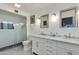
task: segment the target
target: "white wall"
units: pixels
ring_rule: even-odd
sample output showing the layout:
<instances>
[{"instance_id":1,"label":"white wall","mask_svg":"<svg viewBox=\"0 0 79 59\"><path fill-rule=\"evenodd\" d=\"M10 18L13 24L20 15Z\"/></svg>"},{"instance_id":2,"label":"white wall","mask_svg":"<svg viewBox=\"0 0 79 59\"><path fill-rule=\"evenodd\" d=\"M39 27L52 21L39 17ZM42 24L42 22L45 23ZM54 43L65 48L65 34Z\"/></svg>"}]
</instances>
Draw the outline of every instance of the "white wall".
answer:
<instances>
[{"instance_id":1,"label":"white wall","mask_svg":"<svg viewBox=\"0 0 79 59\"><path fill-rule=\"evenodd\" d=\"M26 17L19 15L9 12L5 11L0 9L0 22L4 21L11 22L14 24L17 24L15 25L13 30L7 29L2 29L4 30L0 29L0 48L5 47L10 45L19 43L25 40L27 40L27 35L25 34L27 34L26 21ZM17 25L21 23L25 24L23 26L21 25Z\"/></svg>"},{"instance_id":2,"label":"white wall","mask_svg":"<svg viewBox=\"0 0 79 59\"><path fill-rule=\"evenodd\" d=\"M28 16L30 16L29 12L21 11L23 10L18 9L19 11L18 15L21 15L26 17L26 23L27 31L26 29L27 33L27 39L29 37L30 29L30 24L29 26L30 22L30 17ZM5 4L5 3L3 4L4 3L0 4L0 9L2 9L13 13L18 14L13 11L17 8L13 7L10 6Z\"/></svg>"},{"instance_id":3,"label":"white wall","mask_svg":"<svg viewBox=\"0 0 79 59\"><path fill-rule=\"evenodd\" d=\"M51 33L49 32L56 33L56 32L61 35L72 33L70 34L74 36L79 36L79 32L78 34L79 30L79 27L76 28L60 28L59 25L60 16L59 18L60 14L59 12L61 12L59 11L67 8L70 8L71 6L71 8L75 6L79 6L76 4L70 5L66 4L62 4L64 5L60 5L55 7L50 6L52 7L45 8L35 12L36 13L34 13L31 15L35 14L36 15L36 22L33 26L32 24L30 28L30 33L33 34L40 34L42 32L49 34ZM44 29L40 28L40 24L41 23L37 22L37 19L40 18L38 17L45 14L49 14L49 28ZM56 17L57 17L56 21L51 21L54 19L51 19L51 15L54 13L56 13ZM79 25L79 24L78 22L78 27ZM79 18L78 21L79 22Z\"/></svg>"}]
</instances>

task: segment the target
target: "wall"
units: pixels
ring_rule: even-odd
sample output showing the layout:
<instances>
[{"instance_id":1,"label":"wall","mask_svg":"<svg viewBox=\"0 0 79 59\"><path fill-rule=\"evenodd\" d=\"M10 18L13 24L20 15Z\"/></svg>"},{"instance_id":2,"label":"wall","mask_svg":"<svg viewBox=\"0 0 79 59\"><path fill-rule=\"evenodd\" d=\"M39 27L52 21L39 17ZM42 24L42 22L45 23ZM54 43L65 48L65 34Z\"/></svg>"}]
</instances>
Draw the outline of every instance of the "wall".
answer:
<instances>
[{"instance_id":1,"label":"wall","mask_svg":"<svg viewBox=\"0 0 79 59\"><path fill-rule=\"evenodd\" d=\"M27 32L26 27L26 17L19 15L9 12L5 11L0 9L0 22L4 21L11 22L16 25L14 25L14 29L13 30L3 29L4 30L0 29L0 48L5 47L10 45L19 43L27 39L27 37L26 32L27 34L26 30ZM22 25L23 24L25 25Z\"/></svg>"},{"instance_id":2,"label":"wall","mask_svg":"<svg viewBox=\"0 0 79 59\"><path fill-rule=\"evenodd\" d=\"M27 37L29 37L30 28L30 24L29 26L30 22L29 19L30 21L30 17L28 16L30 16L29 12L23 11L19 9L18 8L19 12L18 15L22 15L26 17L26 23L27 31L26 29L27 33ZM0 9L2 9L10 12L13 13L18 14L14 12L14 8L15 9L17 8L13 7L10 6L5 4L5 3L1 3L3 4L0 4Z\"/></svg>"},{"instance_id":3,"label":"wall","mask_svg":"<svg viewBox=\"0 0 79 59\"><path fill-rule=\"evenodd\" d=\"M27 36L26 34L27 38L28 38L30 34L30 17L28 16L30 16L29 12L23 11L19 9L18 8L19 12L18 15L21 15L26 17L26 23L27 31L26 29L27 34L26 32ZM4 3L0 4L0 9L2 9L8 11L15 14L18 14L14 12L14 8L15 9L17 8L13 7L10 6L5 4L6 3L3 4Z\"/></svg>"},{"instance_id":4,"label":"wall","mask_svg":"<svg viewBox=\"0 0 79 59\"><path fill-rule=\"evenodd\" d=\"M74 4L70 5L66 4L62 4L64 5L61 5L53 7L52 6L47 8L41 9L40 10L35 12L36 13L31 14L31 15L35 14L36 16L36 23L32 25L30 25L30 33L33 34L40 34L42 32L48 34L50 34L52 31L52 33L56 33L56 32L60 35L66 35L64 34L68 35L70 32L72 36L78 36L79 38L79 32L78 34L79 30L79 27L74 27L76 28L61 28L59 27L60 13L59 14L60 10L61 10L72 7L77 6L78 6L78 4ZM38 21L39 16L44 15L45 14L49 14L49 28L45 28L45 29L40 28L40 23ZM56 13L56 19L55 20L51 18L51 17L53 13ZM78 21L79 22L79 19L78 17ZM78 26L79 26L79 23L78 24Z\"/></svg>"}]
</instances>

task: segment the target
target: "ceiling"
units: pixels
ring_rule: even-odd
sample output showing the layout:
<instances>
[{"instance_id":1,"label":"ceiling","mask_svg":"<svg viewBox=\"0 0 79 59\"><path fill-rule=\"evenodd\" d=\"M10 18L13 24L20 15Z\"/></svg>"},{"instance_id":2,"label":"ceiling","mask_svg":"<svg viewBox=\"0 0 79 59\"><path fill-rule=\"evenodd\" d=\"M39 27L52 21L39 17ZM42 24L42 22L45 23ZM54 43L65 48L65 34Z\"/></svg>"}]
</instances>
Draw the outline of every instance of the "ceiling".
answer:
<instances>
[{"instance_id":1,"label":"ceiling","mask_svg":"<svg viewBox=\"0 0 79 59\"><path fill-rule=\"evenodd\" d=\"M7 3L4 5L7 5L14 8L19 9L26 12L31 12L40 10L44 10L48 9L57 10L61 9L62 7L65 8L71 6L75 6L79 4L73 3L17 3L22 6L20 8L16 8L14 5L14 3Z\"/></svg>"}]
</instances>

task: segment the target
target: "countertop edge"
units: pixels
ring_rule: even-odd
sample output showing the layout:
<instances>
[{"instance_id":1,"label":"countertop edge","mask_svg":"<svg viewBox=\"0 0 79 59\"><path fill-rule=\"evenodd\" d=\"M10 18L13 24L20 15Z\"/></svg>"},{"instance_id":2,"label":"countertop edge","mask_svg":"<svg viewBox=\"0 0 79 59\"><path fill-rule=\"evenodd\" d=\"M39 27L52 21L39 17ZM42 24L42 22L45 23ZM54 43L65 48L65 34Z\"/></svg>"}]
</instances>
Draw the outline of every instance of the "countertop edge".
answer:
<instances>
[{"instance_id":1,"label":"countertop edge","mask_svg":"<svg viewBox=\"0 0 79 59\"><path fill-rule=\"evenodd\" d=\"M51 40L63 42L72 44L79 45L79 41L74 39L69 39L57 37L53 37L40 35L34 35L34 34L30 36L37 37L45 39L51 39Z\"/></svg>"}]
</instances>

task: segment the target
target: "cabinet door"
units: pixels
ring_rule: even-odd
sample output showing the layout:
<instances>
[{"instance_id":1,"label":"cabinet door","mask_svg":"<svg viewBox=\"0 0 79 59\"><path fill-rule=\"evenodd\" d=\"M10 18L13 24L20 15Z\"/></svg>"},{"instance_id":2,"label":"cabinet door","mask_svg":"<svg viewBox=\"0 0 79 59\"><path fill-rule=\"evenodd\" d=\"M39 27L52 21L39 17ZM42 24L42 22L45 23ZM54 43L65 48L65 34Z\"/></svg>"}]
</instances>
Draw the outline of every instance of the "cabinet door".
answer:
<instances>
[{"instance_id":1,"label":"cabinet door","mask_svg":"<svg viewBox=\"0 0 79 59\"><path fill-rule=\"evenodd\" d=\"M39 54L44 55L56 55L56 42L52 41L48 39L41 39L40 37L38 44L39 48L38 46L39 50L38 48L39 52ZM50 44L50 42L51 42L51 43Z\"/></svg>"},{"instance_id":2,"label":"cabinet door","mask_svg":"<svg viewBox=\"0 0 79 59\"><path fill-rule=\"evenodd\" d=\"M57 55L66 55L70 54L72 53L68 52L68 50L63 48L57 47Z\"/></svg>"},{"instance_id":3,"label":"cabinet door","mask_svg":"<svg viewBox=\"0 0 79 59\"><path fill-rule=\"evenodd\" d=\"M61 47L66 49L74 51L78 51L79 53L79 45L71 44L64 42L57 42L57 47Z\"/></svg>"},{"instance_id":4,"label":"cabinet door","mask_svg":"<svg viewBox=\"0 0 79 59\"><path fill-rule=\"evenodd\" d=\"M41 55L46 55L46 49L45 51L46 47L45 49L45 43L44 39L39 39L38 44L38 48L39 52L37 52Z\"/></svg>"},{"instance_id":5,"label":"cabinet door","mask_svg":"<svg viewBox=\"0 0 79 59\"><path fill-rule=\"evenodd\" d=\"M73 51L72 50L72 55L79 55L79 52Z\"/></svg>"},{"instance_id":6,"label":"cabinet door","mask_svg":"<svg viewBox=\"0 0 79 59\"><path fill-rule=\"evenodd\" d=\"M37 38L32 37L31 40L32 38L32 52L34 52L38 54L38 43Z\"/></svg>"},{"instance_id":7,"label":"cabinet door","mask_svg":"<svg viewBox=\"0 0 79 59\"><path fill-rule=\"evenodd\" d=\"M79 52L78 52L71 50L58 47L57 48L57 55L79 55Z\"/></svg>"}]
</instances>

